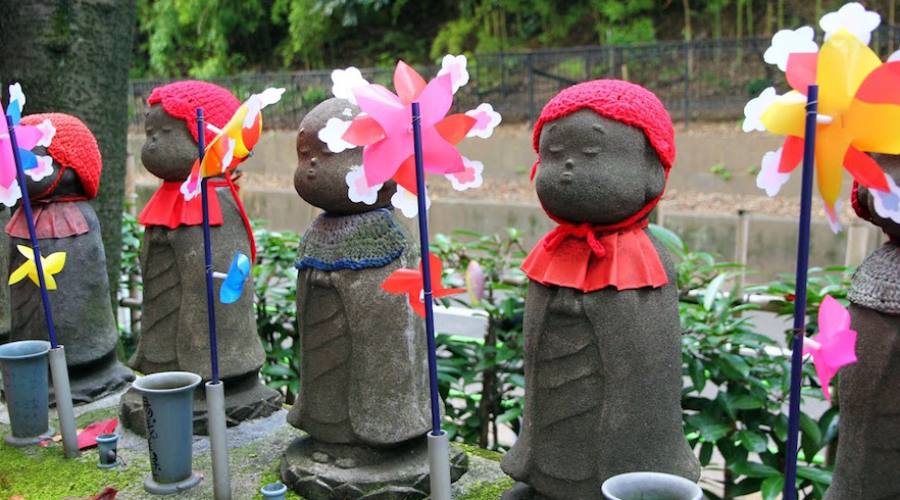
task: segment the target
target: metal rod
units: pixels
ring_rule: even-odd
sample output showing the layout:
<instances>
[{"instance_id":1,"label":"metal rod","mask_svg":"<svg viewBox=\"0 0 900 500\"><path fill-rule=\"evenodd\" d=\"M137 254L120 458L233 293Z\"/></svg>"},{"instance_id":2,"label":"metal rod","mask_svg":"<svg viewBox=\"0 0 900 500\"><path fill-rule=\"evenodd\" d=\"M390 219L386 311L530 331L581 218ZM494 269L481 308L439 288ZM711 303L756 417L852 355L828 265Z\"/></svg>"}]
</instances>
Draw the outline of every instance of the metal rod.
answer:
<instances>
[{"instance_id":1,"label":"metal rod","mask_svg":"<svg viewBox=\"0 0 900 500\"><path fill-rule=\"evenodd\" d=\"M228 456L227 435L227 426L225 408L224 384L220 382L207 382L205 386L207 407L209 437L213 475L213 488L215 500L230 500L232 497Z\"/></svg>"},{"instance_id":2,"label":"metal rod","mask_svg":"<svg viewBox=\"0 0 900 500\"><path fill-rule=\"evenodd\" d=\"M71 389L68 376L66 358L64 346L61 345L49 351L49 363L52 378L60 429L64 451L64 456L68 458L77 458L80 454L77 436L77 430L71 394Z\"/></svg>"},{"instance_id":3,"label":"metal rod","mask_svg":"<svg viewBox=\"0 0 900 500\"><path fill-rule=\"evenodd\" d=\"M786 456L785 479L783 495L784 500L795 500L797 495L796 484L802 373L802 350L805 333L806 308L812 190L815 145L818 85L809 85L807 97L803 162L801 199L796 271L795 306L793 328L789 417Z\"/></svg>"},{"instance_id":4,"label":"metal rod","mask_svg":"<svg viewBox=\"0 0 900 500\"><path fill-rule=\"evenodd\" d=\"M432 425L432 435L441 435L440 404L438 385L432 290L429 256L429 240L426 201L426 195L422 139L421 137L420 108L418 102L412 102L412 120L417 187L418 221L421 252L426 334L427 339Z\"/></svg>"},{"instance_id":5,"label":"metal rod","mask_svg":"<svg viewBox=\"0 0 900 500\"><path fill-rule=\"evenodd\" d=\"M212 384L219 383L219 374L217 352L217 334L215 314L214 289L212 270L212 245L210 233L208 190L208 179L204 174L202 164L205 151L205 134L203 108L196 109L197 116L198 138L198 156L200 163L202 218L206 283L209 332L209 339L211 374Z\"/></svg>"}]
</instances>

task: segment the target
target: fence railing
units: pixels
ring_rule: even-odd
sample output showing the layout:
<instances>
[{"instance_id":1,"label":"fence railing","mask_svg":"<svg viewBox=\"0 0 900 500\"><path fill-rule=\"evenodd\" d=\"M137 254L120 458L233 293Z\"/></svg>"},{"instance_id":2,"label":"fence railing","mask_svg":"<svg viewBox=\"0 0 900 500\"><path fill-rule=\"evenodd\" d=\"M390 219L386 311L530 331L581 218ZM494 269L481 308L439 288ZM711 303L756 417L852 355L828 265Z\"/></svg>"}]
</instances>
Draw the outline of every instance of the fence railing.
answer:
<instances>
[{"instance_id":1,"label":"fence railing","mask_svg":"<svg viewBox=\"0 0 900 500\"><path fill-rule=\"evenodd\" d=\"M643 85L658 95L675 119L687 123L695 119L730 119L740 117L745 103L768 85L786 88L782 72L763 61L763 54L770 42L769 36L752 38L707 40L615 46L598 46L516 52L477 54L468 60L471 83L462 89L455 100L459 110L469 109L481 102L489 102L509 121L534 121L545 102L562 89L577 82L599 78L621 78ZM287 88L281 102L266 112L267 125L282 128L295 128L308 110L331 95L330 71L292 72L253 74L210 79L233 90L241 99L270 85ZM147 97L153 88L170 80L139 80L131 82L130 125L142 129ZM872 48L883 57L900 48L900 27L881 26L873 35ZM390 86L392 70L383 68L362 69L365 78ZM418 67L424 77L435 74L438 67Z\"/></svg>"}]
</instances>

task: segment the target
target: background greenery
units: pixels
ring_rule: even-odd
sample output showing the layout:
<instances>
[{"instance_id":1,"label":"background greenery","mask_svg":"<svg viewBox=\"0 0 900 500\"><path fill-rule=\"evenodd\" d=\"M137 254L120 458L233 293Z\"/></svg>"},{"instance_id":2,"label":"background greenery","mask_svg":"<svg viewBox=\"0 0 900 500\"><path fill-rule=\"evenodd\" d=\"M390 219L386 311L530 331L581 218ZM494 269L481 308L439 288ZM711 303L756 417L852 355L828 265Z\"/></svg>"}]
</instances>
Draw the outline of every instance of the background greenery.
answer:
<instances>
[{"instance_id":1,"label":"background greenery","mask_svg":"<svg viewBox=\"0 0 900 500\"><path fill-rule=\"evenodd\" d=\"M740 301L744 291L775 296L768 309L785 316L793 315L793 277L744 290L735 287L735 276L744 270L734 264L719 261L710 253L692 251L676 234L657 226L650 227L676 259L683 339L683 421L686 435L704 467L722 480L726 498L760 491L765 499L775 499L782 489L787 429L787 399L789 391L789 361L773 339L760 333L747 313L760 308ZM445 261L445 282L462 287L465 270L473 260L485 271L485 293L478 302L460 295L446 302L473 309L488 319L483 338L438 335L440 392L447 405L445 427L456 441L505 452L499 436L502 425L518 434L524 402L522 323L527 280L519 267L526 253L519 230L511 228L501 235L484 235L464 231L434 237L432 250ZM301 363L295 310L296 271L293 265L300 237L293 233L266 230L264 224L255 223L258 257L254 270L257 328L268 358L260 374L267 384L283 392L291 404L299 388ZM807 498L820 498L831 481L831 466L837 439L838 406L832 406L821 415L801 415L802 434L798 485ZM826 293L845 303L849 268L810 269L808 334L815 333L817 308ZM137 273L141 228L126 214L122 275ZM804 399L823 399L812 365L804 366ZM123 343L130 352L136 337L124 334ZM832 389L833 405L839 401L836 383ZM134 278L122 284L140 285ZM708 498L720 498L711 491Z\"/></svg>"},{"instance_id":2,"label":"background greenery","mask_svg":"<svg viewBox=\"0 0 900 500\"><path fill-rule=\"evenodd\" d=\"M781 27L814 24L824 12L838 8L845 0L509 0L430 0L426 2L405 0L139 0L133 77L212 76L291 69L320 69L352 64L359 66L392 65L398 57L417 64L435 61L446 52L492 52L528 48L573 46L709 38L736 38L770 34ZM864 3L885 15L885 24L892 24L896 14L896 0L873 0Z\"/></svg>"}]
</instances>

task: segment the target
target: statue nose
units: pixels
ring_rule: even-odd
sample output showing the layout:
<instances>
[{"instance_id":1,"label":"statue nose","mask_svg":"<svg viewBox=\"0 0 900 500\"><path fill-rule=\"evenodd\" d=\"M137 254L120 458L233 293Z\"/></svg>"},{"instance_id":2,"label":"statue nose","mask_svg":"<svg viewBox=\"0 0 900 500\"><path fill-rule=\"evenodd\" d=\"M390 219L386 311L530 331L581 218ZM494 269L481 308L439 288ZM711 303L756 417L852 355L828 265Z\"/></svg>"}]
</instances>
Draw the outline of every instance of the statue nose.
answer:
<instances>
[{"instance_id":1,"label":"statue nose","mask_svg":"<svg viewBox=\"0 0 900 500\"><path fill-rule=\"evenodd\" d=\"M573 169L575 165L574 160L570 158L571 159L567 159L565 163L565 167L567 170L571 170Z\"/></svg>"}]
</instances>

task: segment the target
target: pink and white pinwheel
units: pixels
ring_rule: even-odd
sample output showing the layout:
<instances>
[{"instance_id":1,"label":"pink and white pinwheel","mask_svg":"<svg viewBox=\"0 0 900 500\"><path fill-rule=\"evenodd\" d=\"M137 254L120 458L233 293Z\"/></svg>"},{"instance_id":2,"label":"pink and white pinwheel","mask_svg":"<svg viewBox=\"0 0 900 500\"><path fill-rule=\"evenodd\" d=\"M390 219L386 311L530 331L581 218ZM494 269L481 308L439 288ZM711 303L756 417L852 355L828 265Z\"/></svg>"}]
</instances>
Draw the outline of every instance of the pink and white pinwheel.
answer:
<instances>
[{"instance_id":1,"label":"pink and white pinwheel","mask_svg":"<svg viewBox=\"0 0 900 500\"><path fill-rule=\"evenodd\" d=\"M46 147L50 145L56 130L48 119L36 126L20 125L21 114L26 100L20 86L17 82L9 87L9 102L6 113L12 120L23 169L28 176L37 181L52 172L52 160L50 156L36 155L30 150L39 146ZM12 207L22 195L17 181L15 160L5 117L0 128L0 203L8 207Z\"/></svg>"},{"instance_id":2,"label":"pink and white pinwheel","mask_svg":"<svg viewBox=\"0 0 900 500\"><path fill-rule=\"evenodd\" d=\"M813 338L804 338L803 355L811 354L812 358L825 398L830 401L829 383L841 367L855 363L857 359L855 352L857 332L850 329L850 315L847 309L836 300L826 295L820 306L818 317L819 333Z\"/></svg>"},{"instance_id":3,"label":"pink and white pinwheel","mask_svg":"<svg viewBox=\"0 0 900 500\"><path fill-rule=\"evenodd\" d=\"M318 135L331 151L338 153L350 147L363 146L363 168L366 181L371 188L392 179L409 194L417 195L411 114L412 102L420 103L424 167L425 171L442 175L459 174L470 181L453 182L454 188L461 190L476 186L475 177L480 180L480 173L467 172L467 160L462 157L455 146L467 137L489 137L502 118L489 104L482 104L476 109L462 113L447 115L452 105L454 93L469 80L465 56L446 56L439 74L429 82L402 60L398 62L393 77L396 94L383 86L365 81L357 69L336 70L332 75L334 96L345 98L358 105L362 111L349 122L333 117ZM348 193L358 194L359 186L348 184Z\"/></svg>"}]
</instances>

